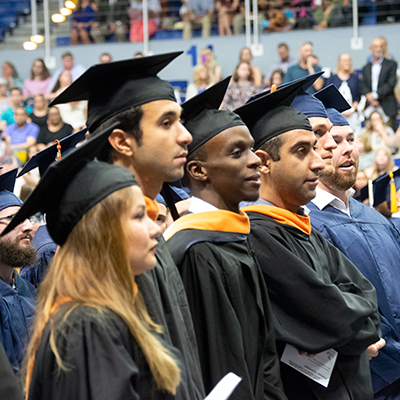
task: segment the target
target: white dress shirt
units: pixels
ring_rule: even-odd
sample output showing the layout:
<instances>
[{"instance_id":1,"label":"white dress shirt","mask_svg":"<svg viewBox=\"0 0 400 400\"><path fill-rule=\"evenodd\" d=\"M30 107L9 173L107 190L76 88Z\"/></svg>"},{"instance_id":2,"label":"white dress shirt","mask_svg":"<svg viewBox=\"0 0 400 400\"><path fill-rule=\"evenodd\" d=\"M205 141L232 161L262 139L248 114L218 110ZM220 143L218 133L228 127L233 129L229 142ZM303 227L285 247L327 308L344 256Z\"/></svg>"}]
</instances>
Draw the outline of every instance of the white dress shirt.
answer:
<instances>
[{"instance_id":1,"label":"white dress shirt","mask_svg":"<svg viewBox=\"0 0 400 400\"><path fill-rule=\"evenodd\" d=\"M203 200L192 195L190 205L188 211L192 213L198 213L212 211L216 211L220 210L218 208Z\"/></svg>"},{"instance_id":2,"label":"white dress shirt","mask_svg":"<svg viewBox=\"0 0 400 400\"><path fill-rule=\"evenodd\" d=\"M378 60L379 61L373 62L372 63L372 73L371 77L372 83L372 95L376 100L379 97L377 93L378 87L379 76L381 71L383 59L383 57Z\"/></svg>"},{"instance_id":3,"label":"white dress shirt","mask_svg":"<svg viewBox=\"0 0 400 400\"><path fill-rule=\"evenodd\" d=\"M322 211L326 206L330 205L351 217L350 212L350 199L354 196L355 190L351 188L346 191L347 201L346 205L342 200L330 193L317 187L316 190L316 197L311 201Z\"/></svg>"}]
</instances>

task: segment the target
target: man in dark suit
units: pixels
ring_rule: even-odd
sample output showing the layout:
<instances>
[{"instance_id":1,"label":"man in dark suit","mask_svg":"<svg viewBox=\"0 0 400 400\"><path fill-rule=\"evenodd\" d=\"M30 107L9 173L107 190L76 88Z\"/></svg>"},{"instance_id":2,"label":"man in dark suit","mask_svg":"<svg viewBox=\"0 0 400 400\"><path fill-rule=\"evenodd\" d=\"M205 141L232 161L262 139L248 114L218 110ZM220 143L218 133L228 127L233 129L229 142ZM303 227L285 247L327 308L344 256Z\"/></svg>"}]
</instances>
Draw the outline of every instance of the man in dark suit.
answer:
<instances>
[{"instance_id":1,"label":"man in dark suit","mask_svg":"<svg viewBox=\"0 0 400 400\"><path fill-rule=\"evenodd\" d=\"M370 46L370 50L372 55L372 61L365 65L362 70L361 93L365 95L368 103L373 107L377 107L381 106L386 115L389 117L388 125L396 130L397 101L394 94L394 90L397 80L396 76L397 62L384 58L383 49L383 43L382 39L378 38L373 40Z\"/></svg>"}]
</instances>

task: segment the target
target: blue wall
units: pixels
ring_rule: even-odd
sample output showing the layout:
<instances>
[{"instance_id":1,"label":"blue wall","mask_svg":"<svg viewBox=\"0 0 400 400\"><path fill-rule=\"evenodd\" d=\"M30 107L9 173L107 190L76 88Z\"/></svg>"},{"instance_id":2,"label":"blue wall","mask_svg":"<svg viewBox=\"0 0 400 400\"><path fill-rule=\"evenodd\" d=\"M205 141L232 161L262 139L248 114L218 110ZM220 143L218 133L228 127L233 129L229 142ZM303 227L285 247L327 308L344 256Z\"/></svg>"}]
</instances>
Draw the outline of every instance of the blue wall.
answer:
<instances>
[{"instance_id":1,"label":"blue wall","mask_svg":"<svg viewBox=\"0 0 400 400\"><path fill-rule=\"evenodd\" d=\"M302 41L311 40L314 44L314 52L319 57L321 66L335 69L337 58L340 53L347 52L352 56L354 68L362 68L369 54L369 44L373 38L383 35L388 39L389 47L389 52L393 54L397 61L400 61L400 47L397 42L400 36L400 24L365 26L360 28L359 35L364 39L364 48L360 50L350 50L350 39L353 34L352 28L333 28L321 31L307 30L264 34L260 35L260 41L264 46L264 56L254 58L253 63L261 69L262 73L266 73L269 69L270 65L277 60L276 45L284 40L290 47L292 55L297 58L297 49ZM198 38L186 41L177 39L169 40L150 40L150 50L157 53L181 50L187 52L194 44L198 49L212 45L217 56L218 63L222 68L223 75L226 76L232 73L237 61L240 48L245 45L245 35L222 37L214 36L206 39ZM70 51L74 54L76 63L82 64L87 68L96 63L101 52L110 52L116 61L132 57L135 52L142 51L142 43L108 43L104 44L58 47L51 49L51 54L56 56L57 68L61 65L60 57L63 52ZM22 78L27 78L33 59L45 56L44 49L38 49L30 52L22 50L4 50L0 52L0 62L7 60L13 62ZM176 60L159 75L163 78L170 80L191 80L192 74L192 57L188 54L184 54ZM99 82L99 84L107 84L107 82Z\"/></svg>"}]
</instances>

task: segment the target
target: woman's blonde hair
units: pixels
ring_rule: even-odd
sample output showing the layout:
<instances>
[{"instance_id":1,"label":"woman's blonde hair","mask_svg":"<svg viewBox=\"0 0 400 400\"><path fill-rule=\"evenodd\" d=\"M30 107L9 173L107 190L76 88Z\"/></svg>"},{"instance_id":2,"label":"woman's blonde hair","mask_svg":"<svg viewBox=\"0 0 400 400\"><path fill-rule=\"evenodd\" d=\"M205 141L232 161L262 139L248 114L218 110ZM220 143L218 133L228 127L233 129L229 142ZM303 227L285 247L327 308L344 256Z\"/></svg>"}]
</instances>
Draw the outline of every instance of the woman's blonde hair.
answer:
<instances>
[{"instance_id":1,"label":"woman's blonde hair","mask_svg":"<svg viewBox=\"0 0 400 400\"><path fill-rule=\"evenodd\" d=\"M101 313L111 310L118 314L126 324L143 352L149 365L158 388L174 394L180 381L180 370L170 353L156 337L155 332L160 332L161 328L150 319L142 297L137 291L128 255L128 245L131 233L128 224L130 211L135 197L132 187L127 187L111 194L85 214L71 232L65 244L59 248L46 277L41 286L38 301L36 322L31 341L28 348L26 360L26 379L25 386L28 393L35 354L40 344L42 333L47 321L51 320L50 345L60 369L66 368L60 355L56 342L54 307L65 299L69 300L70 306L63 318L56 318L62 324L74 308L79 305L93 307Z\"/></svg>"},{"instance_id":2,"label":"woman's blonde hair","mask_svg":"<svg viewBox=\"0 0 400 400\"><path fill-rule=\"evenodd\" d=\"M394 162L392 158L391 150L386 146L382 146L378 148L377 148L375 152L374 162L373 167L371 174L370 179L375 180L378 176L382 175L382 171L378 169L378 166L376 162L376 158L379 151L384 151L388 158L388 163L387 167L383 173L388 173L392 171L393 171L394 166Z\"/></svg>"},{"instance_id":3,"label":"woman's blonde hair","mask_svg":"<svg viewBox=\"0 0 400 400\"><path fill-rule=\"evenodd\" d=\"M193 81L196 87L199 87L203 82L201 81L200 76L200 71L203 69L205 69L206 73L206 80L204 83L207 87L208 86L212 83L211 81L211 77L208 69L205 65L201 64L200 64L196 66L194 71L193 74Z\"/></svg>"},{"instance_id":4,"label":"woman's blonde hair","mask_svg":"<svg viewBox=\"0 0 400 400\"><path fill-rule=\"evenodd\" d=\"M349 55L350 61L350 68L349 72L351 75L354 71L352 61L352 59L348 53L343 53L339 55L337 62L337 66L336 71L339 72L341 71L341 57L346 54L347 55Z\"/></svg>"}]
</instances>

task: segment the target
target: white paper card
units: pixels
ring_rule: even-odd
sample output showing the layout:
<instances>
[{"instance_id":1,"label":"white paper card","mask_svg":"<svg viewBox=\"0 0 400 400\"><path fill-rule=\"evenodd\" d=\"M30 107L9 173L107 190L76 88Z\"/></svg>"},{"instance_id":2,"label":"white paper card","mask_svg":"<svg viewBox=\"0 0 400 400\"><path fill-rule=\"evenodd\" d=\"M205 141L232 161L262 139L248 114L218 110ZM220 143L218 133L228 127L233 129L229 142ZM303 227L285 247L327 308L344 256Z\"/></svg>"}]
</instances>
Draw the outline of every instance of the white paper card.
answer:
<instances>
[{"instance_id":1,"label":"white paper card","mask_svg":"<svg viewBox=\"0 0 400 400\"><path fill-rule=\"evenodd\" d=\"M282 355L281 360L284 363L290 366L311 379L326 387L328 386L330 379L336 360L338 354L335 350L331 349L317 354L312 357L305 355L301 355L298 350L294 346L287 344Z\"/></svg>"},{"instance_id":2,"label":"white paper card","mask_svg":"<svg viewBox=\"0 0 400 400\"><path fill-rule=\"evenodd\" d=\"M242 379L235 374L231 372L219 381L219 382L204 400L227 400L235 389L236 387Z\"/></svg>"}]
</instances>

